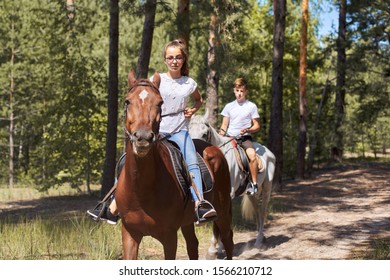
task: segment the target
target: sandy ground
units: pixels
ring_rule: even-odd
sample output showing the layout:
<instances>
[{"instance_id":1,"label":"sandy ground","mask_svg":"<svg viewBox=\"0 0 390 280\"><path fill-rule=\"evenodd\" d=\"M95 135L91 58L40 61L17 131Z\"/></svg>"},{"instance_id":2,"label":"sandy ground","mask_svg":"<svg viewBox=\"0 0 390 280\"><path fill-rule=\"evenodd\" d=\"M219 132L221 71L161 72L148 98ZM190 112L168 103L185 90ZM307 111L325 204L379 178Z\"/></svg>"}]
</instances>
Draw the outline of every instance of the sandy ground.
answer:
<instances>
[{"instance_id":1,"label":"sandy ground","mask_svg":"<svg viewBox=\"0 0 390 280\"><path fill-rule=\"evenodd\" d=\"M273 205L285 211L271 214L265 233L267 240L262 249L253 248L256 232L235 233L235 259L266 259L307 260L328 259L337 260L353 258L355 252L366 245L374 238L390 236L390 164L371 164L352 164L336 168L323 169L315 173L312 179L297 181L288 181L281 192L273 193L272 197Z\"/></svg>"}]
</instances>

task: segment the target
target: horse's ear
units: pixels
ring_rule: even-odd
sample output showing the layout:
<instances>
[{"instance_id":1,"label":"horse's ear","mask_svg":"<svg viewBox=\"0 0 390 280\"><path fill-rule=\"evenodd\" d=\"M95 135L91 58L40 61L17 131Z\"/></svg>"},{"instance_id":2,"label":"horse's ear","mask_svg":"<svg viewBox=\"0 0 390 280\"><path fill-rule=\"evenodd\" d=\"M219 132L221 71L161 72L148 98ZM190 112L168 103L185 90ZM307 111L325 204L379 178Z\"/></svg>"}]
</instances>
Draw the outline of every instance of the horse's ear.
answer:
<instances>
[{"instance_id":1,"label":"horse's ear","mask_svg":"<svg viewBox=\"0 0 390 280\"><path fill-rule=\"evenodd\" d=\"M209 109L206 107L204 116L203 117L205 121L207 121L209 116Z\"/></svg>"},{"instance_id":2,"label":"horse's ear","mask_svg":"<svg viewBox=\"0 0 390 280\"><path fill-rule=\"evenodd\" d=\"M128 75L128 87L130 87L135 84L136 80L135 73L133 69L131 69Z\"/></svg>"},{"instance_id":3,"label":"horse's ear","mask_svg":"<svg viewBox=\"0 0 390 280\"><path fill-rule=\"evenodd\" d=\"M158 71L157 70L153 76L153 84L158 88L159 88L161 80L161 79L160 75Z\"/></svg>"}]
</instances>

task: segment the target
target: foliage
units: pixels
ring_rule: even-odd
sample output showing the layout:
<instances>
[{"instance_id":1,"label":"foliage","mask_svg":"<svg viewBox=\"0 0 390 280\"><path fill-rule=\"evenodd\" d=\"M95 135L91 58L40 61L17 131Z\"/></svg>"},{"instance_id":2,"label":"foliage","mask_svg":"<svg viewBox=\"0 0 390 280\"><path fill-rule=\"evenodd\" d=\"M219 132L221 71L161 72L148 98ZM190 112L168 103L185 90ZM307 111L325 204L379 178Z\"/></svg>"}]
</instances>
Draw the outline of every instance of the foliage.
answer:
<instances>
[{"instance_id":1,"label":"foliage","mask_svg":"<svg viewBox=\"0 0 390 280\"><path fill-rule=\"evenodd\" d=\"M11 1L2 0L0 7L0 182L7 182L9 157L9 117L12 109L15 119L14 149L15 177L16 183L33 182L41 189L62 185L66 182L76 187L89 182L98 184L102 174L107 114L107 94L109 2L95 0L75 2L75 16L71 19L64 0ZM207 59L210 13L214 12L218 16L219 38L222 59L219 64L219 104L220 110L228 102L233 100L232 83L237 76L244 76L250 83L250 99L258 105L263 130L254 136L260 142L267 143L270 110L273 32L273 1L231 0L205 1L191 1L190 13L191 29L189 46L191 75L197 82L205 99L207 68ZM345 150L363 152L369 150L383 152L389 145L389 76L389 13L387 8L388 1L373 1L353 0L348 7L348 36L346 118L342 128L345 136ZM332 34L327 37L317 38L318 15L321 11L320 4L327 1L315 1L310 19L309 30L307 82L309 143L312 139L317 110L327 77L330 82L320 119L315 158L317 162L328 160L333 121L335 62L335 38ZM287 7L283 103L284 125L284 170L287 175L295 171L296 148L298 125L298 83L300 24L301 13L299 1L290 0ZM120 1L119 52L119 82L120 96L125 96L128 70L136 67L142 35L144 1L126 0ZM149 75L166 70L161 56L163 45L176 37L177 1L173 0L158 1ZM118 122L118 154L124 149L122 122ZM15 89L12 105L10 99L11 70L14 76ZM14 65L10 65L12 50L16 53ZM120 109L123 100L119 98Z\"/></svg>"}]
</instances>

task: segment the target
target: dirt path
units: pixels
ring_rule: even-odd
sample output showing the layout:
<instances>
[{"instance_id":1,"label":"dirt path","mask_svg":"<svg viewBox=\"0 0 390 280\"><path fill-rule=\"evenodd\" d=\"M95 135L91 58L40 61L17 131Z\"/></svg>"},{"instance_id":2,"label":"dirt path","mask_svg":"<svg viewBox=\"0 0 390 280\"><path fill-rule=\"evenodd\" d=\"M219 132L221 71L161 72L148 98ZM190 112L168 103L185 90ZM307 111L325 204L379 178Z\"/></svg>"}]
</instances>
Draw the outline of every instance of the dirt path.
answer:
<instances>
[{"instance_id":1,"label":"dirt path","mask_svg":"<svg viewBox=\"0 0 390 280\"><path fill-rule=\"evenodd\" d=\"M234 236L235 247L234 254L234 259L267 259L271 260L286 259L300 260L327 259L339 260L353 258L353 252L365 245L372 239L380 237L390 237L390 164L380 163L360 163L345 165L341 167L323 169L315 173L312 179L297 181L287 181L282 192L273 192L272 197L272 212L266 225L265 233L267 241L263 248L259 249L253 247L257 233L253 224L245 224L239 221L247 230L235 231ZM85 196L65 196L67 197L45 198L36 200L0 202L0 217L12 217L16 220L20 216L31 217L38 216L42 217L55 215L72 216L76 214L85 215L85 210L95 205L96 198ZM206 252L208 244L202 244L199 252Z\"/></svg>"},{"instance_id":2,"label":"dirt path","mask_svg":"<svg viewBox=\"0 0 390 280\"><path fill-rule=\"evenodd\" d=\"M324 169L315 173L313 179L288 182L281 193L273 193L273 207L285 210L274 214L268 222L265 232L268 239L264 248L260 249L253 248L256 232L240 233L235 233L235 253L236 259L291 259L296 260L331 259L336 260L353 258L353 252L376 237L390 236L390 164L358 164L335 168Z\"/></svg>"}]
</instances>

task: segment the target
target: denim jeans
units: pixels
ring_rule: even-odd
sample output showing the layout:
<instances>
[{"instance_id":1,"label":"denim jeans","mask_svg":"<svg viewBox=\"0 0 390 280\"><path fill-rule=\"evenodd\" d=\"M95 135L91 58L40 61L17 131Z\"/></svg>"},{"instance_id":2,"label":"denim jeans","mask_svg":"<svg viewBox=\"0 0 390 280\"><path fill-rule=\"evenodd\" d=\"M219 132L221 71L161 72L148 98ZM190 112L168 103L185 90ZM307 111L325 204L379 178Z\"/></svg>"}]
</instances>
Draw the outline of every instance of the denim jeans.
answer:
<instances>
[{"instance_id":1,"label":"denim jeans","mask_svg":"<svg viewBox=\"0 0 390 280\"><path fill-rule=\"evenodd\" d=\"M200 168L198 163L196 151L195 146L190 136L188 131L184 130L181 130L171 135L166 138L175 142L179 147L188 166L188 171L194 175L193 179L196 186L201 197L200 196L199 200L196 194L191 186L191 194L194 201L203 200L202 180L201 175Z\"/></svg>"}]
</instances>

